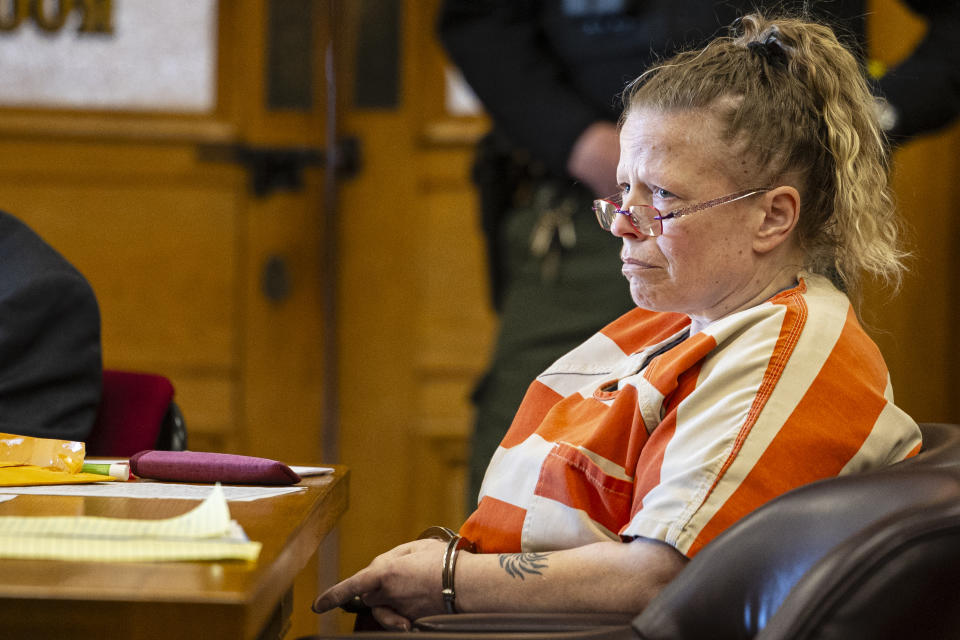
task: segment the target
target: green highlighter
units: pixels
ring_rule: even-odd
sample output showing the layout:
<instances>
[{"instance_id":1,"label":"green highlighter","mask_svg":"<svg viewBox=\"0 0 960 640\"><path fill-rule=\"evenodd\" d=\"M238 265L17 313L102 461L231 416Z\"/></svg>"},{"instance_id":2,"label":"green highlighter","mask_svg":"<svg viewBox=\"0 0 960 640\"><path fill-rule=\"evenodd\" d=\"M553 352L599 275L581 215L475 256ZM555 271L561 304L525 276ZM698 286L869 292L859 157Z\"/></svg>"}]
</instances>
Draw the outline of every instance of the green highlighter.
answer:
<instances>
[{"instance_id":1,"label":"green highlighter","mask_svg":"<svg viewBox=\"0 0 960 640\"><path fill-rule=\"evenodd\" d=\"M130 467L128 462L115 462L113 463L83 463L81 471L85 473L104 475L110 476L119 480L126 481L130 479Z\"/></svg>"}]
</instances>

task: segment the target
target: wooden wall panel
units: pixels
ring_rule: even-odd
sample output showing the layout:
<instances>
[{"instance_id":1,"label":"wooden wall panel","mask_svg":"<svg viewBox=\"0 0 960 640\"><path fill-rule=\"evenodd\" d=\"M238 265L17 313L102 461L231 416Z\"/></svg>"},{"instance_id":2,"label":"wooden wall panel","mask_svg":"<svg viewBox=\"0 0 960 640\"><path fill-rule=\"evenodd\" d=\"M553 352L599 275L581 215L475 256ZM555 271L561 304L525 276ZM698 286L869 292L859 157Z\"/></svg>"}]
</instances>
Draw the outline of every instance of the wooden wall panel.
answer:
<instances>
[{"instance_id":1,"label":"wooden wall panel","mask_svg":"<svg viewBox=\"0 0 960 640\"><path fill-rule=\"evenodd\" d=\"M488 303L475 196L469 181L469 168L477 127L446 120L443 111L442 79L444 59L432 33L436 0L402 2L401 102L396 109L362 109L351 106L350 77L341 77L343 108L342 129L360 136L365 161L360 175L343 182L340 191L340 245L341 461L351 467L351 505L342 523L341 575L349 575L369 563L375 555L411 538L427 525L457 526L463 517L466 442L472 411L468 395L485 362L493 321ZM357 27L346 28L341 58L352 59L350 37ZM339 620L344 630L350 628L350 615Z\"/></svg>"},{"instance_id":2,"label":"wooden wall panel","mask_svg":"<svg viewBox=\"0 0 960 640\"><path fill-rule=\"evenodd\" d=\"M239 174L215 168L197 171L193 147L80 141L5 140L0 141L0 182L4 196L2 206L35 228L48 242L63 253L90 280L101 306L104 363L109 368L162 372L173 380L181 407L190 420L191 446L215 449L235 447L238 309L237 300L239 243L236 192Z\"/></svg>"},{"instance_id":3,"label":"wooden wall panel","mask_svg":"<svg viewBox=\"0 0 960 640\"><path fill-rule=\"evenodd\" d=\"M320 267L322 236L319 223L320 208L303 207L303 194L277 193L269 199L248 208L243 220L245 245L240 253L244 273L249 274L242 283L240 316L245 320L239 337L240 409L247 424L242 443L244 449L266 457L302 463L320 459L323 454L321 439L321 421L323 397L323 350L327 339L321 320L320 282L326 278L337 278L337 273L323 273ZM265 293L264 274L270 261L282 263L286 271L288 289L281 299L272 299ZM316 175L307 176L307 202L318 202L320 198Z\"/></svg>"},{"instance_id":4,"label":"wooden wall panel","mask_svg":"<svg viewBox=\"0 0 960 640\"><path fill-rule=\"evenodd\" d=\"M489 304L486 258L474 188L468 178L471 153L470 149L447 149L435 150L428 147L422 151L424 180L420 184L421 216L423 220L422 250L418 252L419 276L424 291L423 302L419 315L420 341L424 348L418 352L418 360L424 369L434 368L473 373L484 364L489 352L489 338L495 319Z\"/></svg>"},{"instance_id":5,"label":"wooden wall panel","mask_svg":"<svg viewBox=\"0 0 960 640\"><path fill-rule=\"evenodd\" d=\"M416 163L407 112L375 112L346 113L342 125L349 130L362 132L365 158L362 174L342 185L340 196L339 338L340 342L340 461L351 468L351 504L343 520L341 572L348 574L365 566L374 556L415 535L410 517L417 492L412 476L413 444L417 390L412 368L416 358L416 318L421 286L416 278L417 240L423 225L416 197Z\"/></svg>"},{"instance_id":6,"label":"wooden wall panel","mask_svg":"<svg viewBox=\"0 0 960 640\"><path fill-rule=\"evenodd\" d=\"M956 323L959 317L957 277L960 273L960 264L957 257L957 244L960 239L960 219L956 212L960 166L955 150L960 142L960 128L956 127L943 134L914 142L895 154L894 184L899 205L908 226L908 245L913 255L908 262L909 270L901 290L892 297L885 291L874 290L867 298L864 316L888 363L898 405L920 421L960 421L960 390L958 379Z\"/></svg>"},{"instance_id":7,"label":"wooden wall panel","mask_svg":"<svg viewBox=\"0 0 960 640\"><path fill-rule=\"evenodd\" d=\"M417 408L417 471L420 477L417 486L436 487L433 491L421 492L416 505L417 527L421 529L436 523L454 526L460 523L473 499L466 495L466 469L469 435L474 421L470 394L484 368L491 348L495 319L489 304L485 251L474 189L468 178L472 152L469 147L451 148L434 141L424 141L422 152L423 166L420 187L424 223L418 273L423 293L418 319L417 375L419 400Z\"/></svg>"}]
</instances>

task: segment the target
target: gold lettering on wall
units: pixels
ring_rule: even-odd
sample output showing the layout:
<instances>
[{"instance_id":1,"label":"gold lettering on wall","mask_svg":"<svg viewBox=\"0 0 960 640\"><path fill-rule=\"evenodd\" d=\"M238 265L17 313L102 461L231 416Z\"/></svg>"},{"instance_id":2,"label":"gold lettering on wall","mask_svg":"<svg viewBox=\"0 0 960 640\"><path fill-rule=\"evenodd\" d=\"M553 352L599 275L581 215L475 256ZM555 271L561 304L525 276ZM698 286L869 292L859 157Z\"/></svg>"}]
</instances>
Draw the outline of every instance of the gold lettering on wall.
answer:
<instances>
[{"instance_id":1,"label":"gold lettering on wall","mask_svg":"<svg viewBox=\"0 0 960 640\"><path fill-rule=\"evenodd\" d=\"M73 0L33 0L32 4L32 16L36 24L45 31L50 32L60 31L66 22L67 14L72 10Z\"/></svg>"},{"instance_id":2,"label":"gold lettering on wall","mask_svg":"<svg viewBox=\"0 0 960 640\"><path fill-rule=\"evenodd\" d=\"M83 5L83 20L79 29L80 32L93 33L113 33L112 10L112 0L83 0L81 4Z\"/></svg>"},{"instance_id":3,"label":"gold lettering on wall","mask_svg":"<svg viewBox=\"0 0 960 640\"><path fill-rule=\"evenodd\" d=\"M25 20L30 11L32 3L25 0L0 0L0 31L14 31Z\"/></svg>"},{"instance_id":4,"label":"gold lettering on wall","mask_svg":"<svg viewBox=\"0 0 960 640\"><path fill-rule=\"evenodd\" d=\"M63 28L70 13L75 10L82 13L82 21L77 31L84 33L113 33L113 23L112 0L0 0L0 32L10 32L16 30L30 18L41 29L48 32L57 32Z\"/></svg>"}]
</instances>

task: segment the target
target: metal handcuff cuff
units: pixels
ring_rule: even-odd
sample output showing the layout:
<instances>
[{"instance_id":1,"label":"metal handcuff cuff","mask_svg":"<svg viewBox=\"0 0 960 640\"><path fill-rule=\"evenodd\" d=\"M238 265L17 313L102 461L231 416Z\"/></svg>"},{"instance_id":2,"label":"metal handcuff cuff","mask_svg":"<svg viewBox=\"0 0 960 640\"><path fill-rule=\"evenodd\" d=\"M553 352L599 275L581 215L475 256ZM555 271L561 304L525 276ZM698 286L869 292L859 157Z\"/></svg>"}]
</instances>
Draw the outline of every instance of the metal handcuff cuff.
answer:
<instances>
[{"instance_id":1,"label":"metal handcuff cuff","mask_svg":"<svg viewBox=\"0 0 960 640\"><path fill-rule=\"evenodd\" d=\"M448 543L442 558L442 571L441 594L446 612L450 614L458 613L455 603L456 596L454 582L457 556L462 549L471 552L475 552L475 544L446 527L438 526L431 526L423 531L417 538L418 540L427 539L436 539ZM340 607L344 610L351 613L357 613L369 607L363 603L361 595L357 595Z\"/></svg>"}]
</instances>

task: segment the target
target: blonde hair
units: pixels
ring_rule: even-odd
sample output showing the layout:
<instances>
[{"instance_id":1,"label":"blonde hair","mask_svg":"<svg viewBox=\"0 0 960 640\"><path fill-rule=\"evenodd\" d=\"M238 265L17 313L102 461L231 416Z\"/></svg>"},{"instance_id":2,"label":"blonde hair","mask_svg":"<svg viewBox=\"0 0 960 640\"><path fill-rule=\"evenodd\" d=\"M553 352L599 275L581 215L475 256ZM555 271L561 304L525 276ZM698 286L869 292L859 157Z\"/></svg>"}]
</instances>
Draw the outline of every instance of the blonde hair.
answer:
<instances>
[{"instance_id":1,"label":"blonde hair","mask_svg":"<svg viewBox=\"0 0 960 640\"><path fill-rule=\"evenodd\" d=\"M767 186L794 177L801 196L801 210L796 236L806 257L805 269L827 276L858 300L863 274L871 274L896 287L900 285L906 254L900 247L901 224L896 213L889 183L889 158L887 142L875 115L874 102L861 65L828 27L796 18L769 19L757 14L743 16L730 37L719 37L700 50L681 53L649 70L629 85L623 95L624 119L636 108L652 108L663 111L702 108L716 113L725 127L722 138L753 159L761 181L743 187Z\"/></svg>"}]
</instances>

